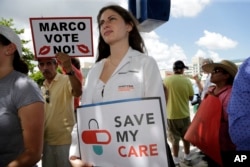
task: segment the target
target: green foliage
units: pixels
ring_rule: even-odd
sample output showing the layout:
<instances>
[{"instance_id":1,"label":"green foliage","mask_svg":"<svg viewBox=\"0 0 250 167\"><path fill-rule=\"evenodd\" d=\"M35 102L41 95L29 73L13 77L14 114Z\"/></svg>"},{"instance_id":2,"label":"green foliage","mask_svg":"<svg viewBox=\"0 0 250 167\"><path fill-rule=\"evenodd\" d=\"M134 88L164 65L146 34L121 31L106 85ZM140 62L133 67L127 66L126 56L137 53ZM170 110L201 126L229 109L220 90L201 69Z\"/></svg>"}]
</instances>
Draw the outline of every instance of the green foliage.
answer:
<instances>
[{"instance_id":1,"label":"green foliage","mask_svg":"<svg viewBox=\"0 0 250 167\"><path fill-rule=\"evenodd\" d=\"M36 81L40 88L42 86L44 79L44 78L41 72L39 71L32 73L30 76L32 79Z\"/></svg>"},{"instance_id":2,"label":"green foliage","mask_svg":"<svg viewBox=\"0 0 250 167\"><path fill-rule=\"evenodd\" d=\"M32 79L34 79L40 86L40 82L44 79L43 78L42 74L39 74L39 72L36 72L35 69L36 65L34 63L34 54L31 52L29 48L25 47L24 46L30 42L32 41L28 40L21 39L22 43L22 51L23 55L22 59L28 64L30 74L29 72L29 74ZM23 34L25 30L23 29L21 29L19 30L14 27L14 22L12 18L11 19L7 19L1 18L0 23L0 25L4 25L9 27L13 29L18 35Z\"/></svg>"}]
</instances>

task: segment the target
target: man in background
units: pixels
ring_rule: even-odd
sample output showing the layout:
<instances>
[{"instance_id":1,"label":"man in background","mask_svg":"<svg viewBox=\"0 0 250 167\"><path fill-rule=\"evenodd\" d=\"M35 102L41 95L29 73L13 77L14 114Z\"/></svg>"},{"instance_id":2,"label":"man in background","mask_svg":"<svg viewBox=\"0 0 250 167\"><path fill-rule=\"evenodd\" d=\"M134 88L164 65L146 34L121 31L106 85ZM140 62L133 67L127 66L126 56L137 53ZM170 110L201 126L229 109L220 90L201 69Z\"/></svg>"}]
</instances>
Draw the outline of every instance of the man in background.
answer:
<instances>
[{"instance_id":1,"label":"man in background","mask_svg":"<svg viewBox=\"0 0 250 167\"><path fill-rule=\"evenodd\" d=\"M172 152L175 165L179 165L180 162L179 157L179 143L181 139L183 142L185 155L184 153L184 162L189 166L191 162L190 155L190 143L183 138L191 121L190 116L189 105L189 101L193 100L194 92L191 82L189 78L183 75L184 73L184 69L189 69L182 61L178 60L173 64L173 68L174 74L166 78L165 78L163 82L167 90L167 114L168 134L168 138L172 145Z\"/></svg>"},{"instance_id":2,"label":"man in background","mask_svg":"<svg viewBox=\"0 0 250 167\"><path fill-rule=\"evenodd\" d=\"M73 127L75 123L74 108L74 102L73 104L74 97L80 97L82 94L82 85L78 78L76 77L74 69L71 63L71 58L66 54L62 53L58 53L55 58L38 58L38 66L43 75L45 80L41 89L45 100L45 121L44 142L44 146L42 160L42 167L71 167L68 159L69 155L69 149L71 142L71 132ZM62 67L67 75L61 74L57 72L58 64Z\"/></svg>"}]
</instances>

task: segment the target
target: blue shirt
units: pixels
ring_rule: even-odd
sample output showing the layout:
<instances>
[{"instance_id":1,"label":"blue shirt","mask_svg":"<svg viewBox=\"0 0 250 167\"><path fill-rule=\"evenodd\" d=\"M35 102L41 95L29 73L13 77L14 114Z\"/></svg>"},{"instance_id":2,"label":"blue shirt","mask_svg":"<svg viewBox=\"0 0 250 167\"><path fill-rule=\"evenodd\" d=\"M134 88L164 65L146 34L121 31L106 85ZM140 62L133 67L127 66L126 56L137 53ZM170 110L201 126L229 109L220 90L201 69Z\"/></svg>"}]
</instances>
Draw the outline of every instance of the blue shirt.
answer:
<instances>
[{"instance_id":1,"label":"blue shirt","mask_svg":"<svg viewBox=\"0 0 250 167\"><path fill-rule=\"evenodd\" d=\"M246 59L240 67L236 76L234 80L231 97L228 108L229 126L229 132L232 140L235 145L237 150L246 151L250 151L250 128L249 130L250 124L250 58Z\"/></svg>"}]
</instances>

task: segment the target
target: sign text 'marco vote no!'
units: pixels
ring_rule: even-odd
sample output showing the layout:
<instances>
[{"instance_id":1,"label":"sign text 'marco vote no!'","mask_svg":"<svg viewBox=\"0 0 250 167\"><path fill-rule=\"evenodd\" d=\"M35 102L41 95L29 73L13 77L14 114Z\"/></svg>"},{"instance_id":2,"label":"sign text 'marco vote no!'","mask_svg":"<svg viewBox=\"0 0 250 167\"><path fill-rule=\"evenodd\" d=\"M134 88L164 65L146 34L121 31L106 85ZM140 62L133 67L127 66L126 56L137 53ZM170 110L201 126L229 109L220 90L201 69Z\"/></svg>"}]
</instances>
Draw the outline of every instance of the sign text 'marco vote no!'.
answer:
<instances>
[{"instance_id":1,"label":"sign text 'marco vote no!'","mask_svg":"<svg viewBox=\"0 0 250 167\"><path fill-rule=\"evenodd\" d=\"M71 56L84 56L86 57L93 56L92 32L91 18L85 19L87 18L46 18L31 18L30 20L31 24L33 41L34 41L34 45L35 53L36 57L49 57L53 56L58 52L63 52L68 54Z\"/></svg>"}]
</instances>

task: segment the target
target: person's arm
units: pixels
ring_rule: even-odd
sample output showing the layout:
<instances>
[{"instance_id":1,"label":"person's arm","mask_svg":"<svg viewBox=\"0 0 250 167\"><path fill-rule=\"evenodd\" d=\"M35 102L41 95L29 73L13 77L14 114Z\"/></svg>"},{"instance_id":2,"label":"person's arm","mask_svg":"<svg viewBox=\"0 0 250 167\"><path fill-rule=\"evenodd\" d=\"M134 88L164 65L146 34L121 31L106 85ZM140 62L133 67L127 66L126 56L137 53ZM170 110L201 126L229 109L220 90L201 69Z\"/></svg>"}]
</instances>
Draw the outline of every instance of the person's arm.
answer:
<instances>
[{"instance_id":1,"label":"person's arm","mask_svg":"<svg viewBox=\"0 0 250 167\"><path fill-rule=\"evenodd\" d=\"M188 97L190 102L191 100L192 102L194 95L194 90L191 82L189 78L188 80L189 84L188 85L189 89L188 87L189 91L189 97Z\"/></svg>"},{"instance_id":2,"label":"person's arm","mask_svg":"<svg viewBox=\"0 0 250 167\"><path fill-rule=\"evenodd\" d=\"M59 62L59 63L65 71L67 73L74 71L72 65L71 61L70 56L64 53L60 53L62 52L56 54L56 57ZM72 92L73 96L78 97L80 97L82 94L82 85L80 81L75 74L71 75L67 75L69 76L70 84L71 82Z\"/></svg>"},{"instance_id":3,"label":"person's arm","mask_svg":"<svg viewBox=\"0 0 250 167\"><path fill-rule=\"evenodd\" d=\"M43 146L43 142L44 122L44 104L41 102L36 102L29 105L23 107L19 109L18 114L21 122L21 126L23 131L23 135L24 147L25 148L24 152L19 155L16 159L10 162L7 166L8 167L23 167L34 166L41 158Z\"/></svg>"},{"instance_id":4,"label":"person's arm","mask_svg":"<svg viewBox=\"0 0 250 167\"><path fill-rule=\"evenodd\" d=\"M196 76L193 76L194 81L195 79L196 84L199 89L200 94L203 90L203 85L202 85L198 75L194 75Z\"/></svg>"}]
</instances>

